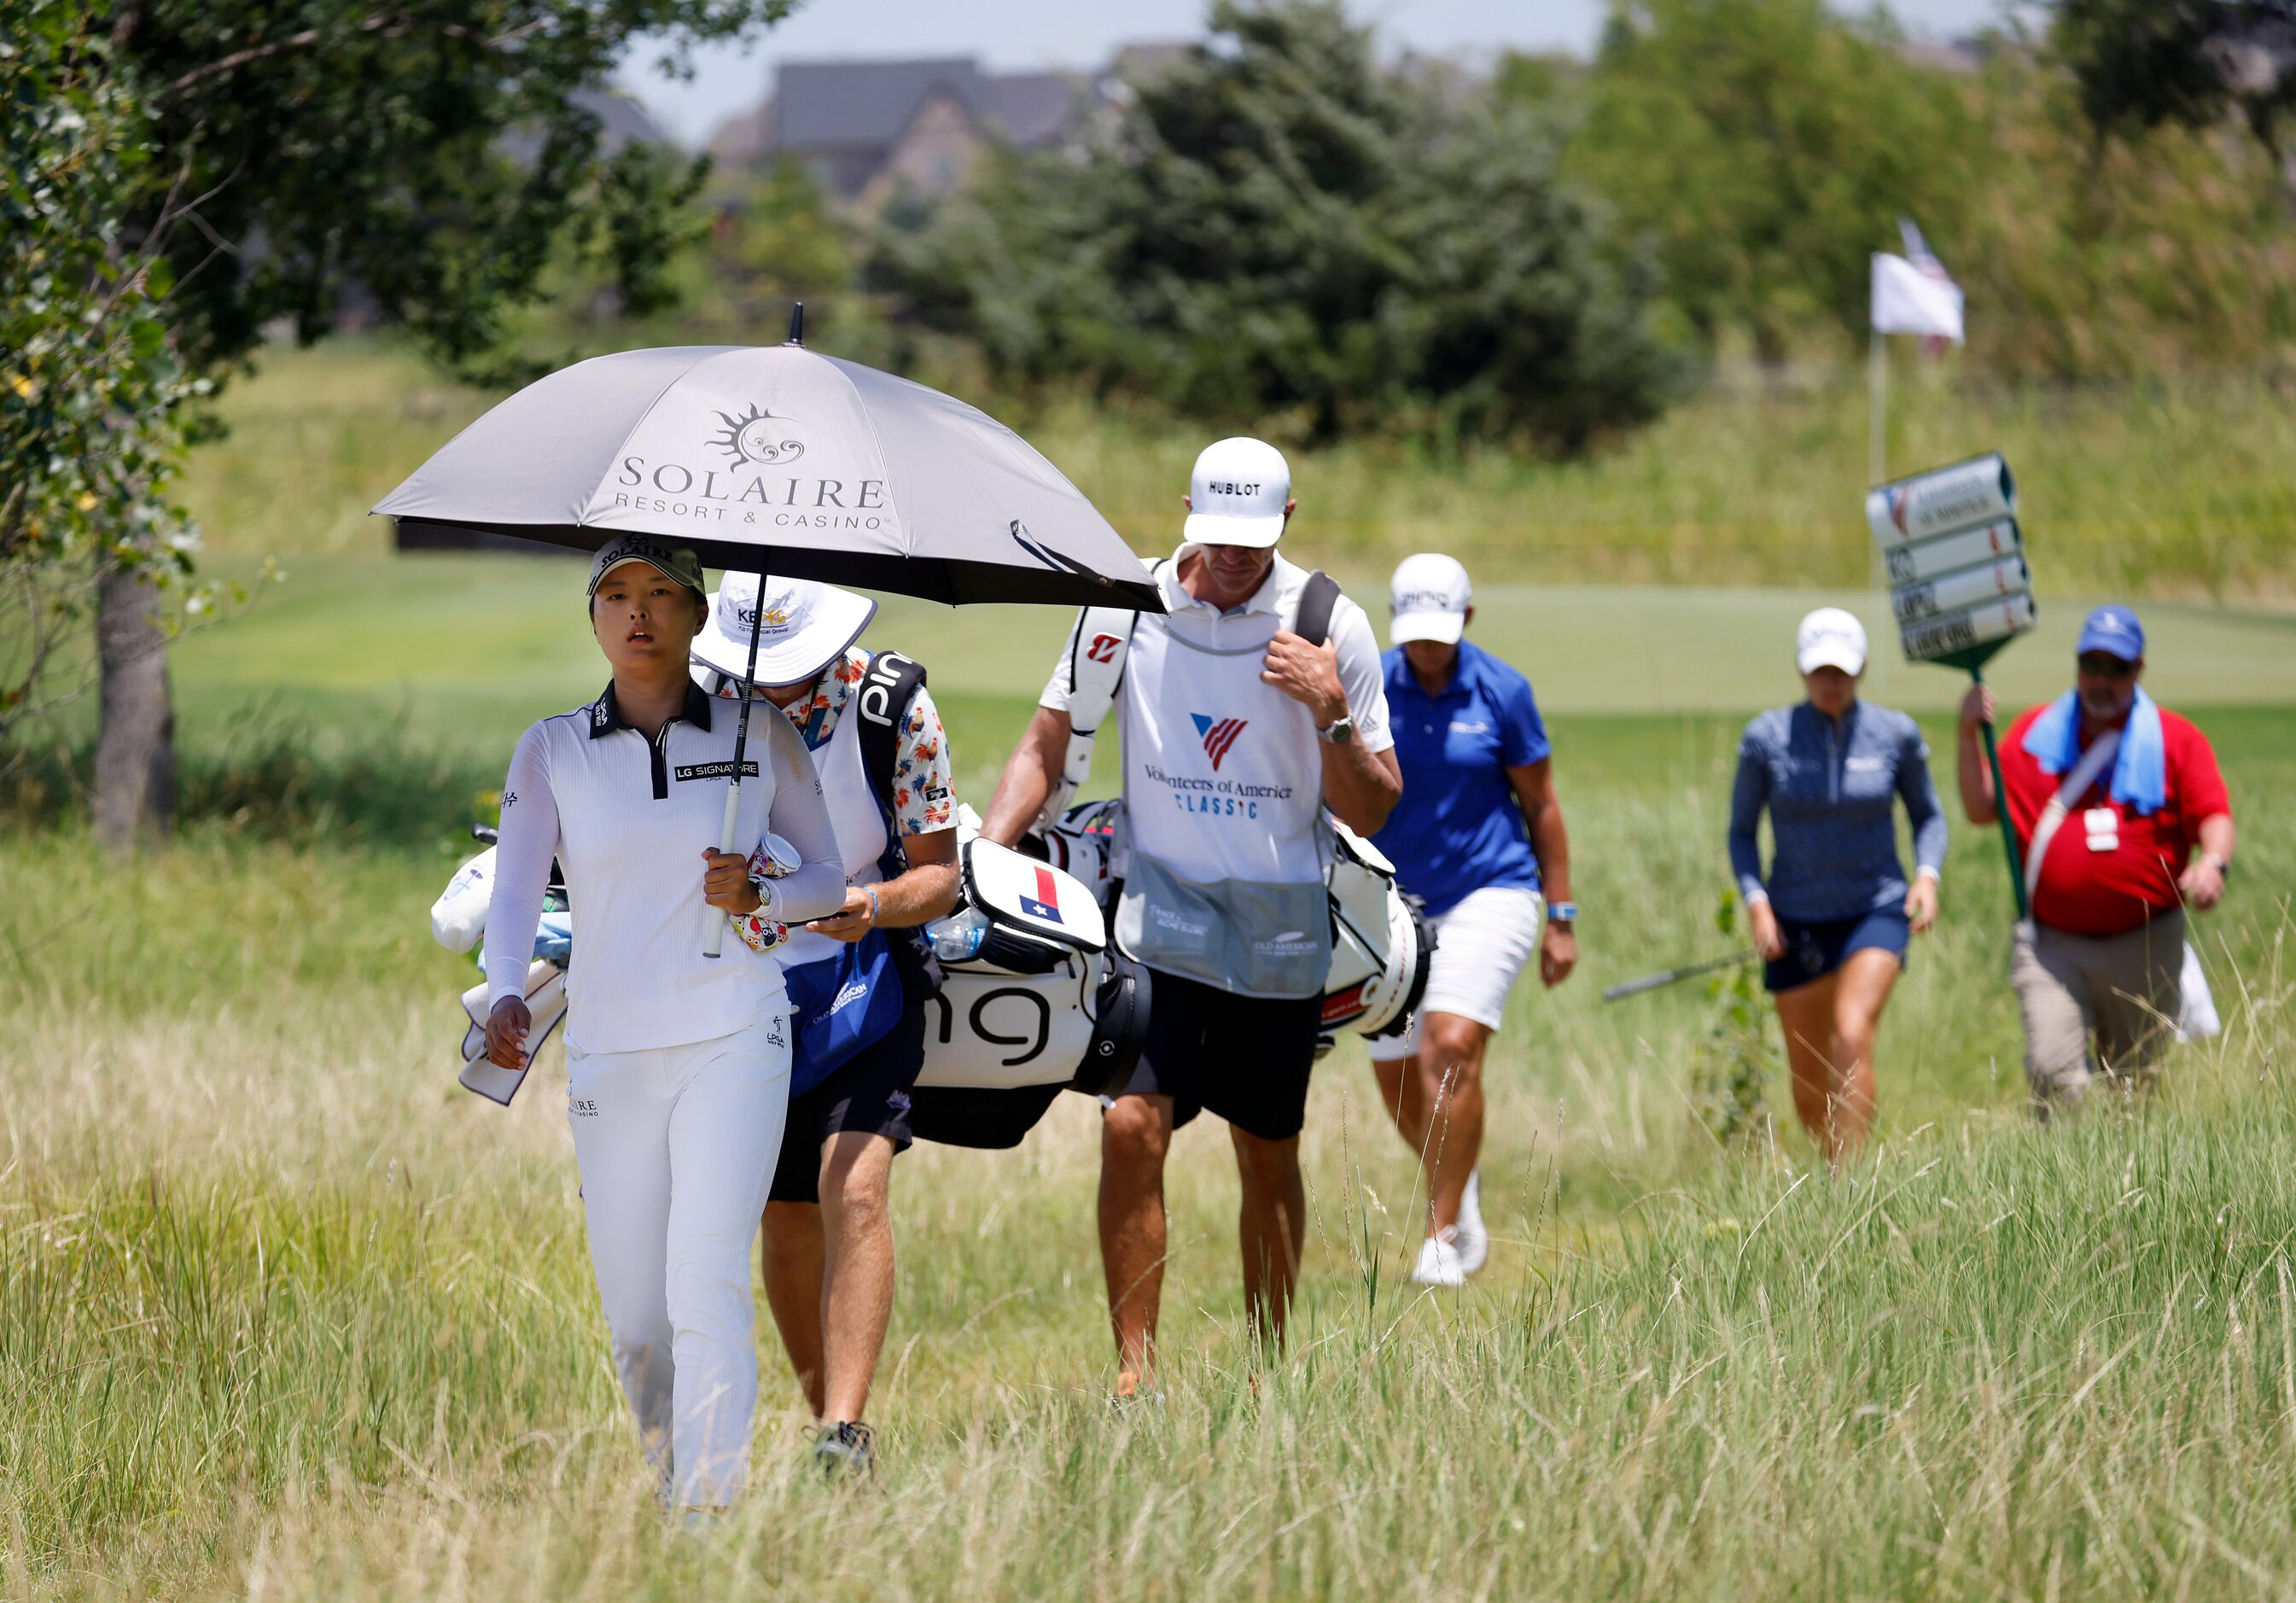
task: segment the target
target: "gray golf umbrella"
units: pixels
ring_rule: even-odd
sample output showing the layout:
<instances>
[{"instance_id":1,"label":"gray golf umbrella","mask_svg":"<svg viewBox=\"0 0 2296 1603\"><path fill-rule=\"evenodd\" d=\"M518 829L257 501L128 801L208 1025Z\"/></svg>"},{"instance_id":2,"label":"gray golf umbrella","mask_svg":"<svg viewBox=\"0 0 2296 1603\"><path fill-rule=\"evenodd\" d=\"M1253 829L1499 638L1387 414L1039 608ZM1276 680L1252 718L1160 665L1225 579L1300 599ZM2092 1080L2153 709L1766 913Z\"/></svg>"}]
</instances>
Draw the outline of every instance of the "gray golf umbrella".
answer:
<instances>
[{"instance_id":1,"label":"gray golf umbrella","mask_svg":"<svg viewBox=\"0 0 2296 1603\"><path fill-rule=\"evenodd\" d=\"M778 347L692 346L633 350L582 361L526 387L473 422L373 509L408 525L491 531L590 551L634 530L692 544L709 566L828 581L956 604L992 602L1117 605L1162 612L1150 571L1081 492L1021 437L970 405L894 375L805 349L793 322L791 341Z\"/></svg>"},{"instance_id":2,"label":"gray golf umbrella","mask_svg":"<svg viewBox=\"0 0 2296 1603\"><path fill-rule=\"evenodd\" d=\"M801 305L781 347L678 347L629 351L579 362L521 390L472 423L372 510L409 524L485 530L591 551L624 534L645 533L692 545L709 565L903 593L952 604L998 602L1120 605L1164 611L1148 569L1077 489L1027 442L977 409L924 386L804 349ZM719 850L734 853L752 697L741 696ZM762 608L750 609L747 683L754 682ZM726 922L712 913L704 926L704 955L718 957Z\"/></svg>"}]
</instances>

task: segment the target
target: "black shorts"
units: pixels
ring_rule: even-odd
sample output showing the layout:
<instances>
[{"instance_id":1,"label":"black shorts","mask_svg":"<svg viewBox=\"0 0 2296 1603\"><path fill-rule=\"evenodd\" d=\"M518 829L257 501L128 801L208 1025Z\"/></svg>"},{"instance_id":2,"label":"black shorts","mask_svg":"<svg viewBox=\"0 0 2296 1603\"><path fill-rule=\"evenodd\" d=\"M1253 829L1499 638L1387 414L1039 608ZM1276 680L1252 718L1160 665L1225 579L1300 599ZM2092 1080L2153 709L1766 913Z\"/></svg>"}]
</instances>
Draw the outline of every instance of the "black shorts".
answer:
<instances>
[{"instance_id":1,"label":"black shorts","mask_svg":"<svg viewBox=\"0 0 2296 1603\"><path fill-rule=\"evenodd\" d=\"M1302 1130L1308 1082L1314 1065L1323 998L1262 999L1234 995L1186 977L1153 970L1146 1036L1138 1066L1130 1080L1110 1095L1163 1095L1175 1099L1175 1127L1208 1110L1249 1134L1268 1140L1290 1139Z\"/></svg>"},{"instance_id":2,"label":"black shorts","mask_svg":"<svg viewBox=\"0 0 2296 1603\"><path fill-rule=\"evenodd\" d=\"M911 1145L911 1094L922 1065L925 1018L922 1005L911 1004L887 1034L860 1051L816 1086L791 1098L781 1150L767 1196L770 1202L817 1203L823 1147L831 1136L846 1130L884 1136L892 1140L897 1153Z\"/></svg>"}]
</instances>

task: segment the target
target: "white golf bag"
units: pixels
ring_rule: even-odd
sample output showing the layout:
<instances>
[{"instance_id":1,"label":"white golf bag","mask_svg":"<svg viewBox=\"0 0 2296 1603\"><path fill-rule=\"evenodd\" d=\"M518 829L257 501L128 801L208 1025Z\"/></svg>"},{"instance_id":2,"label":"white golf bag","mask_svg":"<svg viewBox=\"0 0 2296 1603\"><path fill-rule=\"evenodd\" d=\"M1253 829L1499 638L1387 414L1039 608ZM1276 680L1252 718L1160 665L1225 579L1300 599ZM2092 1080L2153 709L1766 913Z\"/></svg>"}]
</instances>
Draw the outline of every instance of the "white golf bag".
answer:
<instances>
[{"instance_id":1,"label":"white golf bag","mask_svg":"<svg viewBox=\"0 0 2296 1603\"><path fill-rule=\"evenodd\" d=\"M1086 883L1043 861L972 835L967 830L959 844L966 899L957 913L933 929L984 923L978 949L969 958L940 958L941 987L926 1000L925 1059L918 1088L1011 1089L1040 1086L1066 1087L1094 1093L1129 1074L1136 1062L1146 1019L1146 974L1110 946L1103 907Z\"/></svg>"}]
</instances>

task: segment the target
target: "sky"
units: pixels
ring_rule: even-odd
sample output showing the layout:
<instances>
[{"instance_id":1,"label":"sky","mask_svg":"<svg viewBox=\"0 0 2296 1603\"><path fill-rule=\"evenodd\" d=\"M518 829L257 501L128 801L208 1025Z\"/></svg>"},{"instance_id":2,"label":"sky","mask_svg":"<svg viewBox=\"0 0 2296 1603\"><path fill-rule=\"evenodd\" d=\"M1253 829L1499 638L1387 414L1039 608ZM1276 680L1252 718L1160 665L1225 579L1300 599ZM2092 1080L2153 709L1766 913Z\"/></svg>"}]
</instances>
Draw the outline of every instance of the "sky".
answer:
<instances>
[{"instance_id":1,"label":"sky","mask_svg":"<svg viewBox=\"0 0 2296 1603\"><path fill-rule=\"evenodd\" d=\"M750 47L729 46L696 53L693 82L670 85L651 68L659 49L635 50L616 78L680 142L698 146L722 119L754 108L768 93L773 63L781 59L973 54L990 70L1095 67L1124 42L1190 38L1201 33L1205 0L803 0L797 12ZM1374 27L1389 51L1483 59L1506 48L1591 53L1606 8L1603 0L1346 0L1349 13ZM2002 0L1892 0L1891 9L1912 35L1942 40L1995 20Z\"/></svg>"}]
</instances>

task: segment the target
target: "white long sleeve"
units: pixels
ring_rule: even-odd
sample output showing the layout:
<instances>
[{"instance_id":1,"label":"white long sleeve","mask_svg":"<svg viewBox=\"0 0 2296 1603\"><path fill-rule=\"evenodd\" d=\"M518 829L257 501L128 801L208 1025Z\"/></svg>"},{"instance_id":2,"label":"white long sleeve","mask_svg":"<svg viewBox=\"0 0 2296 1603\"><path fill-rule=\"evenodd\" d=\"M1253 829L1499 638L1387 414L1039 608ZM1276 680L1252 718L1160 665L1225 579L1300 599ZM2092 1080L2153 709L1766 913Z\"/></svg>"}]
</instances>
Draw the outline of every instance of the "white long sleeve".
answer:
<instances>
[{"instance_id":1,"label":"white long sleeve","mask_svg":"<svg viewBox=\"0 0 2296 1603\"><path fill-rule=\"evenodd\" d=\"M584 1052L618 1052L673 1046L733 1034L788 1005L781 953L730 939L716 958L703 955L712 922L727 917L704 901L707 854L719 846L737 723L734 707L713 704L695 689L679 712L650 736L623 720L611 691L594 703L538 723L521 742L506 780L488 964L488 1002L521 991L553 851L566 875L574 941L566 983L568 1046ZM786 924L833 913L844 900L844 873L818 780L795 728L769 708L750 725L734 839L753 849L770 827L796 848L801 867L774 885L775 918Z\"/></svg>"},{"instance_id":2,"label":"white long sleeve","mask_svg":"<svg viewBox=\"0 0 2296 1603\"><path fill-rule=\"evenodd\" d=\"M772 917L791 925L832 914L842 906L847 883L832 822L816 770L796 728L769 703L752 716L752 739L764 731L775 785L767 827L792 845L803 864L797 871L773 883Z\"/></svg>"},{"instance_id":3,"label":"white long sleeve","mask_svg":"<svg viewBox=\"0 0 2296 1603\"><path fill-rule=\"evenodd\" d=\"M515 750L504 782L494 881L486 928L486 974L489 1009L504 996L523 996L551 863L560 850L560 816L552 787L545 724L538 723L528 729Z\"/></svg>"}]
</instances>

